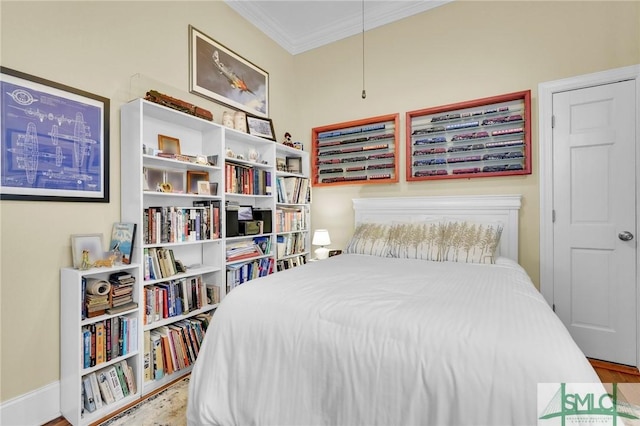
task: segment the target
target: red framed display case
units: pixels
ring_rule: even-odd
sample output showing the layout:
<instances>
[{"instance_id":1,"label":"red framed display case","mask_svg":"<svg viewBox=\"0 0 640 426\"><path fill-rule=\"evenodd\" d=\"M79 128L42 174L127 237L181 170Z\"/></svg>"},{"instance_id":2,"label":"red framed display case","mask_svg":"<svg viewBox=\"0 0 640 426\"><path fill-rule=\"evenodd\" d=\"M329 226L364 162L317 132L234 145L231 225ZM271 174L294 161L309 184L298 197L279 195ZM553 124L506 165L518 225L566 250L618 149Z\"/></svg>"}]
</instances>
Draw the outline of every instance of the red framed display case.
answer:
<instances>
[{"instance_id":1,"label":"red framed display case","mask_svg":"<svg viewBox=\"0 0 640 426\"><path fill-rule=\"evenodd\" d=\"M408 112L406 114L406 181L531 174L531 143L530 90Z\"/></svg>"},{"instance_id":2,"label":"red framed display case","mask_svg":"<svg viewBox=\"0 0 640 426\"><path fill-rule=\"evenodd\" d=\"M315 187L332 185L355 184L392 183L398 182L398 142L399 114L392 114L312 128L312 165L313 183Z\"/></svg>"}]
</instances>

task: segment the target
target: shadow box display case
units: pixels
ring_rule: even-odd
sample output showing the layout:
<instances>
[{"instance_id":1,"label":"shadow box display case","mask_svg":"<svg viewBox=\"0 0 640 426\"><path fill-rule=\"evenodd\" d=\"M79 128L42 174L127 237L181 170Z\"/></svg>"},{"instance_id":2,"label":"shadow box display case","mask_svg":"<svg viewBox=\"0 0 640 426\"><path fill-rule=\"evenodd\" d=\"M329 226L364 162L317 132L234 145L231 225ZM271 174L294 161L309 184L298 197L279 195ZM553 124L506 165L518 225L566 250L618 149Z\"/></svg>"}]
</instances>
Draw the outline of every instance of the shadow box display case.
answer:
<instances>
[{"instance_id":1,"label":"shadow box display case","mask_svg":"<svg viewBox=\"0 0 640 426\"><path fill-rule=\"evenodd\" d=\"M322 186L350 184L393 183L398 182L398 139L399 113L380 116L314 128L312 132L312 170L314 186Z\"/></svg>"},{"instance_id":2,"label":"shadow box display case","mask_svg":"<svg viewBox=\"0 0 640 426\"><path fill-rule=\"evenodd\" d=\"M530 90L442 106L406 112L406 181L414 181L435 179L480 177L489 176L518 175L531 174L531 141Z\"/></svg>"}]
</instances>

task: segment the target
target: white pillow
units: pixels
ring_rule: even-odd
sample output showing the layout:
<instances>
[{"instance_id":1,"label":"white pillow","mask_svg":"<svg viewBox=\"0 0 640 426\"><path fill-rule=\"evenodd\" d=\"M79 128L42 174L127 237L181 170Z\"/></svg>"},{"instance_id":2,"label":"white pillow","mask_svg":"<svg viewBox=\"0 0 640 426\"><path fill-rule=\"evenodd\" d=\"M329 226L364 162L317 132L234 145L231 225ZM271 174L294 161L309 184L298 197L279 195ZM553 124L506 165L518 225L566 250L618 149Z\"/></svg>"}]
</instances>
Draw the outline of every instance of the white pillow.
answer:
<instances>
[{"instance_id":1,"label":"white pillow","mask_svg":"<svg viewBox=\"0 0 640 426\"><path fill-rule=\"evenodd\" d=\"M355 231L345 249L345 253L359 254L363 254L384 257L389 257L389 234L391 227L389 224L372 223L361 223L356 226Z\"/></svg>"},{"instance_id":2,"label":"white pillow","mask_svg":"<svg viewBox=\"0 0 640 426\"><path fill-rule=\"evenodd\" d=\"M445 222L443 240L441 246L441 260L468 263L495 263L495 257L503 228L503 225L499 223L480 223L468 221L450 221Z\"/></svg>"},{"instance_id":3,"label":"white pillow","mask_svg":"<svg viewBox=\"0 0 640 426\"><path fill-rule=\"evenodd\" d=\"M390 256L398 258L417 259L436 261L441 260L440 248L443 240L444 232L444 225L441 220L433 221L409 223L399 223L393 224L389 236Z\"/></svg>"}]
</instances>

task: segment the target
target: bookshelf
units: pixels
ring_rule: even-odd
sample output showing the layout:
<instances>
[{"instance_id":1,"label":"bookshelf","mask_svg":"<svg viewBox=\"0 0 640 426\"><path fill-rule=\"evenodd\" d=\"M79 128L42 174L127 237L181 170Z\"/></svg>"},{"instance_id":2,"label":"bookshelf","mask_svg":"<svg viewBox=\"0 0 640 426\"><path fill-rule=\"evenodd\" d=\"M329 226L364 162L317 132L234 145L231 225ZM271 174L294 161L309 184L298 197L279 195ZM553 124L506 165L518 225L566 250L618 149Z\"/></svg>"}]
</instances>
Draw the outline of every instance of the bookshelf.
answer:
<instances>
[{"instance_id":1,"label":"bookshelf","mask_svg":"<svg viewBox=\"0 0 640 426\"><path fill-rule=\"evenodd\" d=\"M138 223L132 258L139 266L140 283L137 297L141 302L138 310L140 353L135 359L141 397L189 372L197 354L197 344L193 345L187 357L181 361L170 351L165 356L170 356L176 365L155 365L153 354L179 342L180 328L193 326L197 338L197 324L215 311L217 304L235 286L238 274L244 282L276 270L277 236L281 234L303 235L296 256L307 256L310 250L309 227L309 200L281 203L277 198L276 177L294 177L300 179L309 177L309 153L228 128L210 121L183 113L143 99L135 99L121 107L121 221ZM295 231L277 232L275 226L276 211L281 206L304 212L306 227ZM276 165L279 158L290 161L291 171L278 171ZM160 139L172 146L173 154L160 152ZM228 253L246 250L243 254L229 259ZM176 303L171 303L171 294L178 295ZM175 261L179 261L186 269L181 269Z\"/></svg>"},{"instance_id":2,"label":"bookshelf","mask_svg":"<svg viewBox=\"0 0 640 426\"><path fill-rule=\"evenodd\" d=\"M310 260L310 245L311 241L310 234L311 225L310 220L311 186L310 175L310 158L309 153L283 145L278 145L276 151L276 164L285 165L277 168L276 173L276 211L274 227L276 242L276 272L303 264Z\"/></svg>"},{"instance_id":3,"label":"bookshelf","mask_svg":"<svg viewBox=\"0 0 640 426\"><path fill-rule=\"evenodd\" d=\"M197 348L208 323L207 317L217 306L213 297L223 297L220 290L224 284L223 265L224 241L221 236L223 222L221 216L224 200L220 192L224 182L222 161L223 129L212 122L141 99L137 99L121 106L121 220L138 224L132 260L140 265L140 282L137 297L141 302L138 313L140 324L138 337L140 354L137 358L137 371L142 397L190 371L197 355Z\"/></svg>"},{"instance_id":4,"label":"bookshelf","mask_svg":"<svg viewBox=\"0 0 640 426\"><path fill-rule=\"evenodd\" d=\"M86 308L83 308L87 286L94 284L98 289L95 293L101 293L112 274L123 273L130 274L133 279L133 287L132 298L134 302L139 302L137 289L140 284L139 265L132 264L82 270L67 268L61 268L61 360L60 401L62 414L72 425L87 425L137 400L140 396L139 375L140 355L137 332L140 322L140 310L136 307L114 314L104 313L89 317ZM121 388L122 394L115 396L113 389L110 394L115 398L107 403L106 398L94 398L91 405L85 404L83 399L85 383L93 389L110 383ZM124 375L123 366L128 366L133 382L123 386L117 377L112 381L112 370L117 375L120 369ZM91 352L89 344L90 338L95 351ZM91 387L92 375L96 382Z\"/></svg>"}]
</instances>

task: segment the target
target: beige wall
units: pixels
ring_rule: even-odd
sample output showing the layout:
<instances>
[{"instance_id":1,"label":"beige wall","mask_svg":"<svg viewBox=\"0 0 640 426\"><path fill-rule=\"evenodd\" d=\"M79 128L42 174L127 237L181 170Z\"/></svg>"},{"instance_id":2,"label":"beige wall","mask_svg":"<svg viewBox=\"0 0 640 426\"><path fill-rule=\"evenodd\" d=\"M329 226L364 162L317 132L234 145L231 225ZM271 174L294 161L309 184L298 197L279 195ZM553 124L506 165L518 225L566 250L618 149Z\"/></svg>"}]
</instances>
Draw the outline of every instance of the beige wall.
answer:
<instances>
[{"instance_id":1,"label":"beige wall","mask_svg":"<svg viewBox=\"0 0 640 426\"><path fill-rule=\"evenodd\" d=\"M279 140L286 130L309 147L311 127L395 112L401 113L402 125L406 111L528 89L532 89L534 172L531 176L419 182L315 189L314 193L313 226L329 228L336 249L344 246L352 225L351 197L480 193L523 193L521 261L537 283L538 277L538 241L537 84L544 81L640 63L640 2L569 2L565 3L527 2L454 2L433 11L367 32L366 100L361 100L361 38L354 37L293 57L220 2L0 2L1 64L8 67L111 98L111 200L110 204L0 201L1 250L0 303L0 402L34 390L59 379L59 268L71 265L69 234L102 232L107 235L113 222L119 220L120 170L119 106L129 99L129 76L140 72L184 92L188 91L188 53L187 28L189 23L270 72L270 108ZM186 99L212 110L219 123L223 108L184 93Z\"/></svg>"}]
</instances>

